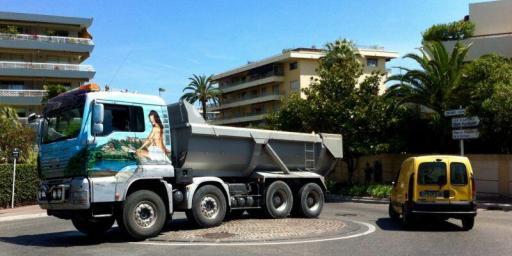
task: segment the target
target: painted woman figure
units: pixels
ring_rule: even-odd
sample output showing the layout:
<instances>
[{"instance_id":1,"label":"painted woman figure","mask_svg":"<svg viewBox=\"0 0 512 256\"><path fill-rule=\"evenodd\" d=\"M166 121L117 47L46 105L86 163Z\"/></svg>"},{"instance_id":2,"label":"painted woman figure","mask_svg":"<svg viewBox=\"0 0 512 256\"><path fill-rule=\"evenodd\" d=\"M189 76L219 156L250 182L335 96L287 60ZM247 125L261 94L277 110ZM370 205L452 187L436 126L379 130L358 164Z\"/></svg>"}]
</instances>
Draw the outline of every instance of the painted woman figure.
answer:
<instances>
[{"instance_id":1,"label":"painted woman figure","mask_svg":"<svg viewBox=\"0 0 512 256\"><path fill-rule=\"evenodd\" d=\"M157 112L152 110L149 114L149 119L152 125L152 129L148 137L143 144L137 151L137 156L142 157L148 159L152 161L161 161L170 162L167 156L168 151L165 146L163 142L163 132L164 128L160 118Z\"/></svg>"}]
</instances>

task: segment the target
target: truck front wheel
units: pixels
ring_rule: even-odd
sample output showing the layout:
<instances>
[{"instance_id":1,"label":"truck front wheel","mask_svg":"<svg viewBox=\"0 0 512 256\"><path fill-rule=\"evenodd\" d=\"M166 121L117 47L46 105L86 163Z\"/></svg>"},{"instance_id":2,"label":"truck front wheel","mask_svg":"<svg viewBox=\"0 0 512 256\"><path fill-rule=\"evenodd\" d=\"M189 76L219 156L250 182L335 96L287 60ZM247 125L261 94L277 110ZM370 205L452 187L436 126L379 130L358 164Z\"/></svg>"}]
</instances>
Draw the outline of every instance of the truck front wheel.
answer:
<instances>
[{"instance_id":1,"label":"truck front wheel","mask_svg":"<svg viewBox=\"0 0 512 256\"><path fill-rule=\"evenodd\" d=\"M117 222L122 222L119 226L131 237L137 240L140 240L158 235L165 224L166 220L166 210L165 205L160 196L153 192L148 190L139 190L129 195L123 205L121 215Z\"/></svg>"},{"instance_id":2,"label":"truck front wheel","mask_svg":"<svg viewBox=\"0 0 512 256\"><path fill-rule=\"evenodd\" d=\"M265 203L267 214L270 217L275 219L280 218L286 218L290 213L292 209L293 203L293 196L290 188L285 182L281 181L274 181L267 189L265 195Z\"/></svg>"},{"instance_id":3,"label":"truck front wheel","mask_svg":"<svg viewBox=\"0 0 512 256\"><path fill-rule=\"evenodd\" d=\"M187 214L187 218L191 219L200 227L206 228L211 227L217 226L221 224L225 217L227 209L227 205L225 197L221 190L217 187L213 185L204 185L196 190L193 197L192 202L192 209L189 210Z\"/></svg>"},{"instance_id":4,"label":"truck front wheel","mask_svg":"<svg viewBox=\"0 0 512 256\"><path fill-rule=\"evenodd\" d=\"M77 217L72 219L72 223L77 230L82 233L90 237L96 237L101 236L109 230L112 226L114 222L114 218L105 218L91 219L84 217Z\"/></svg>"}]
</instances>

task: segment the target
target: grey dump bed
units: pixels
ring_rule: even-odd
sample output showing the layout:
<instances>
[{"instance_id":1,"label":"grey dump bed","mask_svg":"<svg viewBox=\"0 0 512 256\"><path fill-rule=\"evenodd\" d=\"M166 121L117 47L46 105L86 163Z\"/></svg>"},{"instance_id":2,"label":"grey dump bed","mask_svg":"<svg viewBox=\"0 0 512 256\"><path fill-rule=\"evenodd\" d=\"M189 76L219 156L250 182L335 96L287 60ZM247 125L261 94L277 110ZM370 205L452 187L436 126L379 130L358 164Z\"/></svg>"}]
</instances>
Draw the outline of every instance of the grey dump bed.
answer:
<instances>
[{"instance_id":1,"label":"grey dump bed","mask_svg":"<svg viewBox=\"0 0 512 256\"><path fill-rule=\"evenodd\" d=\"M240 177L248 177L255 171L282 171L286 173L290 171L310 171L325 176L333 169L337 161L342 158L342 136L338 134L328 134L324 133L316 134L301 133L219 126L207 124L197 110L186 101L168 105L169 118L171 133L171 141L173 156L173 162L177 168L192 168L195 176Z\"/></svg>"}]
</instances>

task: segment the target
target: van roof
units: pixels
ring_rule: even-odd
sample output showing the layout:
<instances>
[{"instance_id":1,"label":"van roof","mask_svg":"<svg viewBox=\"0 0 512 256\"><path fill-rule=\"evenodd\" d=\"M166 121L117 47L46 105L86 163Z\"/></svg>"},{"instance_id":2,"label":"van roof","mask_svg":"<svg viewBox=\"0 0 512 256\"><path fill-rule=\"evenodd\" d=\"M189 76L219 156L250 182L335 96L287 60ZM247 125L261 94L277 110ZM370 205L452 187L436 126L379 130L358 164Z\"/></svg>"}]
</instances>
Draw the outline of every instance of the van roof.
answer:
<instances>
[{"instance_id":1,"label":"van roof","mask_svg":"<svg viewBox=\"0 0 512 256\"><path fill-rule=\"evenodd\" d=\"M468 158L464 156L454 155L420 155L422 156L417 156L409 158L409 159L413 159L417 161L432 161L436 159L437 159L448 160L446 159L462 161L468 160Z\"/></svg>"}]
</instances>

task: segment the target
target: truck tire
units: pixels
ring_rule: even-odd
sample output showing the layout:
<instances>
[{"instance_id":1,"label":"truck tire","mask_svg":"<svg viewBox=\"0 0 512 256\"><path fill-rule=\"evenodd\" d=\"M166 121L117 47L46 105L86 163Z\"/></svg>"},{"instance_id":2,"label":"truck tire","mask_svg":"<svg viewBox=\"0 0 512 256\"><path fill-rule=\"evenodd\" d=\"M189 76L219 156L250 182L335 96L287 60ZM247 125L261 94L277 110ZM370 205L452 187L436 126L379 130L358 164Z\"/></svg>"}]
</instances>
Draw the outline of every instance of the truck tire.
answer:
<instances>
[{"instance_id":1,"label":"truck tire","mask_svg":"<svg viewBox=\"0 0 512 256\"><path fill-rule=\"evenodd\" d=\"M314 183L307 183L299 190L297 199L300 200L294 204L296 204L296 211L299 216L307 218L317 218L321 213L323 208L324 202L324 196L323 192L321 188L318 184Z\"/></svg>"},{"instance_id":2,"label":"truck tire","mask_svg":"<svg viewBox=\"0 0 512 256\"><path fill-rule=\"evenodd\" d=\"M221 224L225 217L227 209L227 204L224 195L221 190L217 187L213 185L204 185L196 190L193 197L192 202L192 208L190 211L191 217L199 227L207 228L217 226Z\"/></svg>"},{"instance_id":3,"label":"truck tire","mask_svg":"<svg viewBox=\"0 0 512 256\"><path fill-rule=\"evenodd\" d=\"M120 221L123 224L118 224L129 236L136 240L140 240L158 235L165 224L167 215L165 205L161 197L152 191L146 190L139 190L129 195L125 201L123 206Z\"/></svg>"},{"instance_id":4,"label":"truck tire","mask_svg":"<svg viewBox=\"0 0 512 256\"><path fill-rule=\"evenodd\" d=\"M411 229L411 228L414 223L414 216L412 212L410 211L406 205L404 205L402 209L402 227L407 230Z\"/></svg>"},{"instance_id":5,"label":"truck tire","mask_svg":"<svg viewBox=\"0 0 512 256\"><path fill-rule=\"evenodd\" d=\"M77 217L71 219L74 226L78 231L92 238L100 237L109 230L112 226L114 222L114 218L103 218L91 219L84 217Z\"/></svg>"},{"instance_id":6,"label":"truck tire","mask_svg":"<svg viewBox=\"0 0 512 256\"><path fill-rule=\"evenodd\" d=\"M461 219L462 223L462 227L464 231L468 231L472 229L474 227L475 217L473 216L466 216Z\"/></svg>"},{"instance_id":7,"label":"truck tire","mask_svg":"<svg viewBox=\"0 0 512 256\"><path fill-rule=\"evenodd\" d=\"M275 181L266 189L265 196L265 202L266 214L270 217L275 219L280 218L286 218L290 213L293 207L293 195L289 186L285 182L281 181Z\"/></svg>"}]
</instances>

